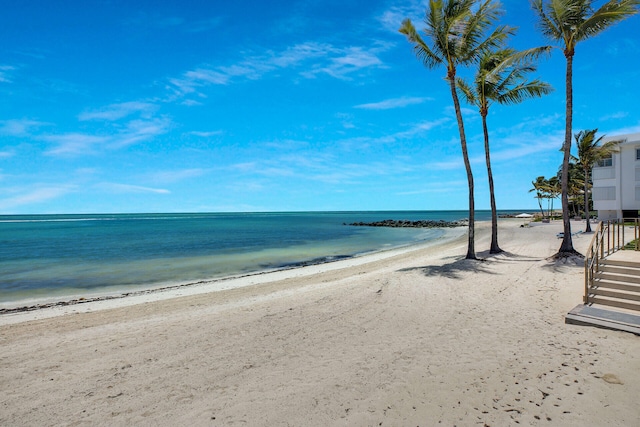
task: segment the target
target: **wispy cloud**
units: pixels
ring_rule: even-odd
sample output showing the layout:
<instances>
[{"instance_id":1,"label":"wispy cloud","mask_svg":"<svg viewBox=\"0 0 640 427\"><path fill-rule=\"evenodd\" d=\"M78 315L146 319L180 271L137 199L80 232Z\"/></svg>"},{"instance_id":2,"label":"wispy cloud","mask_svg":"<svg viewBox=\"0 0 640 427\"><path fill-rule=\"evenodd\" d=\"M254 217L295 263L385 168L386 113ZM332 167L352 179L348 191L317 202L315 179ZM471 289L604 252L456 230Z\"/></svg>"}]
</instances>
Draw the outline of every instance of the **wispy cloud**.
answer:
<instances>
[{"instance_id":1,"label":"wispy cloud","mask_svg":"<svg viewBox=\"0 0 640 427\"><path fill-rule=\"evenodd\" d=\"M223 21L221 17L214 17L200 20L190 21L180 16L166 16L154 15L146 13L141 13L125 21L126 24L132 25L138 28L143 27L162 30L168 30L172 29L186 32L197 33L208 31L219 27Z\"/></svg>"},{"instance_id":2,"label":"wispy cloud","mask_svg":"<svg viewBox=\"0 0 640 427\"><path fill-rule=\"evenodd\" d=\"M149 120L132 120L125 124L123 128L115 127L112 134L108 135L95 135L84 133L70 133L58 135L43 135L38 138L53 143L54 147L45 152L45 155L70 157L88 155L95 155L107 149L118 149L151 139L156 136L166 133L171 125L171 120L164 118L157 118Z\"/></svg>"},{"instance_id":3,"label":"wispy cloud","mask_svg":"<svg viewBox=\"0 0 640 427\"><path fill-rule=\"evenodd\" d=\"M53 199L58 198L73 191L75 187L70 185L38 185L33 188L24 189L20 195L3 199L0 199L0 210L6 211L20 206L41 203Z\"/></svg>"},{"instance_id":4,"label":"wispy cloud","mask_svg":"<svg viewBox=\"0 0 640 427\"><path fill-rule=\"evenodd\" d=\"M195 178L204 175L208 172L206 169L196 168L179 170L169 171L160 171L149 175L147 180L160 184L164 184L178 182L187 179Z\"/></svg>"},{"instance_id":5,"label":"wispy cloud","mask_svg":"<svg viewBox=\"0 0 640 427\"><path fill-rule=\"evenodd\" d=\"M346 80L350 79L351 74L362 69L373 67L374 68L383 68L383 63L378 57L378 53L382 50L386 49L377 47L366 49L359 47L350 47L345 49L334 49L333 55L328 58L328 62L324 65L320 64L314 64L311 70L300 73L306 77L315 77L319 74L326 74L337 79Z\"/></svg>"},{"instance_id":6,"label":"wispy cloud","mask_svg":"<svg viewBox=\"0 0 640 427\"><path fill-rule=\"evenodd\" d=\"M443 193L449 193L462 190L466 190L468 187L467 181L461 180L457 180L455 181L449 181L435 182L421 183L419 189L402 191L395 194L405 196L411 195Z\"/></svg>"},{"instance_id":7,"label":"wispy cloud","mask_svg":"<svg viewBox=\"0 0 640 427\"><path fill-rule=\"evenodd\" d=\"M8 158L13 156L14 154L14 152L10 151L0 151L0 159L4 158Z\"/></svg>"},{"instance_id":8,"label":"wispy cloud","mask_svg":"<svg viewBox=\"0 0 640 427\"><path fill-rule=\"evenodd\" d=\"M196 93L199 88L211 85L227 85L235 81L243 80L256 80L262 78L268 73L281 69L298 67L304 64L305 70L300 72L301 76L308 78L315 78L320 74L325 74L340 79L348 79L350 74L362 69L375 67L379 68L384 66L378 54L390 48L389 44L377 43L370 47L351 47L341 48L325 43L308 42L297 44L278 52L269 50L266 54L247 54L244 59L235 64L220 66L204 66L184 72L180 77L169 79L167 87L174 95L179 97Z\"/></svg>"},{"instance_id":9,"label":"wispy cloud","mask_svg":"<svg viewBox=\"0 0 640 427\"><path fill-rule=\"evenodd\" d=\"M349 138L338 141L342 148L348 150L356 149L360 150L373 145L384 144L392 144L401 141L421 137L428 134L429 131L438 127L445 125L452 120L446 117L436 120L419 122L410 125L407 129L390 134L373 137L357 137Z\"/></svg>"},{"instance_id":10,"label":"wispy cloud","mask_svg":"<svg viewBox=\"0 0 640 427\"><path fill-rule=\"evenodd\" d=\"M77 133L68 133L70 134L42 136L42 139L55 144L55 146L44 153L47 155L56 156L76 156L96 153L95 146L104 144L109 141L109 137Z\"/></svg>"},{"instance_id":11,"label":"wispy cloud","mask_svg":"<svg viewBox=\"0 0 640 427\"><path fill-rule=\"evenodd\" d=\"M12 120L0 121L0 135L11 136L26 136L30 134L33 129L43 126L47 125L47 123L37 121L28 119L18 119L16 120Z\"/></svg>"},{"instance_id":12,"label":"wispy cloud","mask_svg":"<svg viewBox=\"0 0 640 427\"><path fill-rule=\"evenodd\" d=\"M607 53L613 56L625 55L623 56L637 55L640 51L640 47L637 41L631 38L622 38L616 40L612 43L608 45L607 49Z\"/></svg>"},{"instance_id":13,"label":"wispy cloud","mask_svg":"<svg viewBox=\"0 0 640 427\"><path fill-rule=\"evenodd\" d=\"M411 105L421 104L422 103L433 100L433 98L425 97L402 97L398 98L394 98L372 103L360 104L353 107L358 109L379 110L386 110L390 109L401 108Z\"/></svg>"},{"instance_id":14,"label":"wispy cloud","mask_svg":"<svg viewBox=\"0 0 640 427\"><path fill-rule=\"evenodd\" d=\"M0 83L12 83L11 75L10 74L11 71L15 70L15 67L6 65L0 65Z\"/></svg>"},{"instance_id":15,"label":"wispy cloud","mask_svg":"<svg viewBox=\"0 0 640 427\"><path fill-rule=\"evenodd\" d=\"M125 130L118 134L113 136L110 146L112 148L120 148L151 139L156 136L164 134L170 129L171 122L168 118L156 118L151 120L134 120L128 123Z\"/></svg>"},{"instance_id":16,"label":"wispy cloud","mask_svg":"<svg viewBox=\"0 0 640 427\"><path fill-rule=\"evenodd\" d=\"M106 191L117 193L147 193L164 194L168 194L171 192L166 189L154 188L142 186L127 184L105 182L103 183L96 184L96 188Z\"/></svg>"},{"instance_id":17,"label":"wispy cloud","mask_svg":"<svg viewBox=\"0 0 640 427\"><path fill-rule=\"evenodd\" d=\"M192 131L187 134L192 135L205 138L222 135L224 132L220 130L216 130L218 131Z\"/></svg>"},{"instance_id":18,"label":"wispy cloud","mask_svg":"<svg viewBox=\"0 0 640 427\"><path fill-rule=\"evenodd\" d=\"M600 121L605 121L619 119L625 118L629 116L628 112L619 111L621 112L616 112L611 114L600 117Z\"/></svg>"},{"instance_id":19,"label":"wispy cloud","mask_svg":"<svg viewBox=\"0 0 640 427\"><path fill-rule=\"evenodd\" d=\"M78 118L80 121L95 120L115 121L130 115L138 113L144 118L150 118L152 114L159 108L156 105L144 102L135 102L127 102L109 105L100 109L81 113Z\"/></svg>"},{"instance_id":20,"label":"wispy cloud","mask_svg":"<svg viewBox=\"0 0 640 427\"><path fill-rule=\"evenodd\" d=\"M424 16L426 8L424 1L417 0L413 0L401 6L393 6L379 16L378 20L386 30L398 34L398 31L404 19L408 18L414 21L420 19Z\"/></svg>"}]
</instances>

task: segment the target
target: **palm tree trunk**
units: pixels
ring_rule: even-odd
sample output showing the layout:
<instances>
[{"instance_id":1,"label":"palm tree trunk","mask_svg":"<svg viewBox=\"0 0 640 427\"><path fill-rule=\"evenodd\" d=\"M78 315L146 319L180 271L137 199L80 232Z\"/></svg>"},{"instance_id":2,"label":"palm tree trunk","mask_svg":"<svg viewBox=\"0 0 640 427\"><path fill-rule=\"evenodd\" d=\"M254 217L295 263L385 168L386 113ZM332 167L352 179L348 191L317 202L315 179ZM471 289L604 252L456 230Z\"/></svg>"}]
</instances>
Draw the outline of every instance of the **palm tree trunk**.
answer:
<instances>
[{"instance_id":1,"label":"palm tree trunk","mask_svg":"<svg viewBox=\"0 0 640 427\"><path fill-rule=\"evenodd\" d=\"M542 198L541 194L539 192L538 195L538 199L539 207L541 211L541 218L544 219L544 213L541 200Z\"/></svg>"},{"instance_id":2,"label":"palm tree trunk","mask_svg":"<svg viewBox=\"0 0 640 427\"><path fill-rule=\"evenodd\" d=\"M455 83L455 69L448 69L447 78L449 82L459 129L462 152L468 180L469 194L469 214L468 237L468 248L466 256L466 259L477 259L475 253L475 246L474 242L475 238L475 231L474 222L475 218L474 205L474 185L473 176L468 155L463 120Z\"/></svg>"},{"instance_id":3,"label":"palm tree trunk","mask_svg":"<svg viewBox=\"0 0 640 427\"><path fill-rule=\"evenodd\" d=\"M482 120L484 136L485 154L486 163L488 176L488 180L490 193L491 213L492 232L491 237L490 253L493 254L504 252L498 245L498 235L497 212L494 189L494 183L492 173L490 158L489 137L486 119L487 111L482 111Z\"/></svg>"},{"instance_id":4,"label":"palm tree trunk","mask_svg":"<svg viewBox=\"0 0 640 427\"><path fill-rule=\"evenodd\" d=\"M586 221L586 227L585 232L591 232L590 220L589 199L588 187L589 183L589 171L588 167L584 167L584 173L585 177L584 180L584 199L585 207L584 209Z\"/></svg>"},{"instance_id":5,"label":"palm tree trunk","mask_svg":"<svg viewBox=\"0 0 640 427\"><path fill-rule=\"evenodd\" d=\"M557 255L566 255L575 253L572 242L570 218L569 215L568 190L568 174L570 155L572 128L572 110L573 106L572 87L572 73L573 53L565 52L567 62L566 73L566 111L565 138L563 146L564 155L562 168L561 181L561 198L562 206L563 228L564 232L561 246Z\"/></svg>"}]
</instances>

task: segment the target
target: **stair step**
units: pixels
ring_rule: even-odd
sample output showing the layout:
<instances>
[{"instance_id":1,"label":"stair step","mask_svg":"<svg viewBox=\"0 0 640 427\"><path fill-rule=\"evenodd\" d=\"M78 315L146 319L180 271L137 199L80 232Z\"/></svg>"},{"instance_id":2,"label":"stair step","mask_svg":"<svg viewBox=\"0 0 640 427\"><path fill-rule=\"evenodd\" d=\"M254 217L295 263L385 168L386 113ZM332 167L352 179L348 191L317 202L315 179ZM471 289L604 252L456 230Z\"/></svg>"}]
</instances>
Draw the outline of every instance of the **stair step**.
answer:
<instances>
[{"instance_id":1,"label":"stair step","mask_svg":"<svg viewBox=\"0 0 640 427\"><path fill-rule=\"evenodd\" d=\"M619 266L615 266L604 264L600 264L598 267L598 272L604 272L618 274L623 274L635 276L640 276L640 265L636 268Z\"/></svg>"},{"instance_id":2,"label":"stair step","mask_svg":"<svg viewBox=\"0 0 640 427\"><path fill-rule=\"evenodd\" d=\"M636 276L624 274L618 274L603 272L596 272L593 279L597 279L609 281L615 281L629 283L633 283L640 284L640 276Z\"/></svg>"},{"instance_id":3,"label":"stair step","mask_svg":"<svg viewBox=\"0 0 640 427\"><path fill-rule=\"evenodd\" d=\"M640 303L635 303L628 300L621 300L612 298L597 296L589 296L589 302L593 304L604 305L614 307L621 308L629 310L640 311Z\"/></svg>"},{"instance_id":4,"label":"stair step","mask_svg":"<svg viewBox=\"0 0 640 427\"><path fill-rule=\"evenodd\" d=\"M618 290L612 290L604 288L590 288L590 299L591 295L600 296L619 299L632 301L636 301L640 302L640 293L625 292Z\"/></svg>"},{"instance_id":5,"label":"stair step","mask_svg":"<svg viewBox=\"0 0 640 427\"><path fill-rule=\"evenodd\" d=\"M599 265L605 265L625 267L634 268L639 268L640 266L640 254L638 257L638 261L632 261L618 260L607 258L600 260Z\"/></svg>"},{"instance_id":6,"label":"stair step","mask_svg":"<svg viewBox=\"0 0 640 427\"><path fill-rule=\"evenodd\" d=\"M595 279L591 288L605 288L621 290L629 292L635 292L640 293L640 285L634 284L633 283L616 281Z\"/></svg>"}]
</instances>

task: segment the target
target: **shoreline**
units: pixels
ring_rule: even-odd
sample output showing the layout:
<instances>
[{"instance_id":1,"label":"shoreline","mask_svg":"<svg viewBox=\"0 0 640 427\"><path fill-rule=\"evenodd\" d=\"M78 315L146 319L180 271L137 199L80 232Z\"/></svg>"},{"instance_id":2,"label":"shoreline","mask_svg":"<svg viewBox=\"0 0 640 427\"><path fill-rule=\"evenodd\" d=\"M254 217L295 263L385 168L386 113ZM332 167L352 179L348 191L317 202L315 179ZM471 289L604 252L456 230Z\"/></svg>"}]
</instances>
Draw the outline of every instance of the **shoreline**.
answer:
<instances>
[{"instance_id":1,"label":"shoreline","mask_svg":"<svg viewBox=\"0 0 640 427\"><path fill-rule=\"evenodd\" d=\"M443 235L431 240L423 241L346 256L328 257L241 274L182 283L166 284L135 289L130 287L118 288L109 292L105 290L85 293L81 296L58 296L16 300L0 304L0 325L59 316L63 314L84 312L129 306L184 296L203 294L250 286L272 280L280 280L295 276L313 275L319 272L330 271L377 261L405 253L452 242L466 236L466 226L456 228L443 228ZM487 221L477 221L477 225ZM302 269L299 275L294 273Z\"/></svg>"}]
</instances>

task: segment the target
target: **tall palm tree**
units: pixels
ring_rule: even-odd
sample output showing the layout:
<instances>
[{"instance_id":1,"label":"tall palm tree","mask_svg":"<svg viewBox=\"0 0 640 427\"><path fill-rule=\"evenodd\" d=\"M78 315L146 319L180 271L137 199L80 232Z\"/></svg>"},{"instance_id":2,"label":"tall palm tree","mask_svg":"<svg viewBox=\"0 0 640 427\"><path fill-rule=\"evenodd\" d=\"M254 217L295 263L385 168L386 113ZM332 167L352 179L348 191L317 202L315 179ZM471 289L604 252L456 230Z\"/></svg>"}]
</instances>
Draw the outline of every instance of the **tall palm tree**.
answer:
<instances>
[{"instance_id":1,"label":"tall palm tree","mask_svg":"<svg viewBox=\"0 0 640 427\"><path fill-rule=\"evenodd\" d=\"M578 157L576 158L578 165L582 167L584 174L584 193L585 215L587 220L585 232L591 232L589 217L589 183L590 181L589 172L598 161L611 155L622 141L609 141L601 145L604 136L596 137L598 129L579 131L574 136L578 152Z\"/></svg>"},{"instance_id":2,"label":"tall palm tree","mask_svg":"<svg viewBox=\"0 0 640 427\"><path fill-rule=\"evenodd\" d=\"M496 20L501 13L499 5L491 0L430 0L425 17L426 26L424 30L425 40L420 36L409 19L404 20L399 31L406 36L419 60L431 69L443 66L446 68L446 80L449 84L459 130L462 153L468 180L469 194L469 223L467 259L476 259L474 240L475 227L474 188L473 176L467 150L467 145L462 114L456 88L456 74L458 66L466 66L476 62L483 51L494 48L499 45L507 34L504 27L497 28L489 36L485 37L487 30ZM430 41L431 47L424 41Z\"/></svg>"},{"instance_id":3,"label":"tall palm tree","mask_svg":"<svg viewBox=\"0 0 640 427\"><path fill-rule=\"evenodd\" d=\"M516 104L530 98L537 97L550 93L553 89L550 85L537 79L529 81L526 80L526 74L537 70L533 62L540 54L550 51L551 47L542 47L519 52L512 49L501 49L493 51L486 51L481 55L473 83L471 85L461 78L457 78L457 85L467 102L478 107L482 120L484 140L485 157L488 175L492 222L492 229L490 250L492 254L503 252L498 243L497 211L490 157L489 136L487 124L487 117L491 103L506 104Z\"/></svg>"},{"instance_id":4,"label":"tall palm tree","mask_svg":"<svg viewBox=\"0 0 640 427\"><path fill-rule=\"evenodd\" d=\"M566 109L565 132L563 147L564 154L562 176L561 181L564 236L559 250L555 257L561 257L578 254L573 247L571 236L571 230L568 207L568 171L571 145L573 101L572 77L573 73L573 60L577 43L597 35L612 25L629 17L638 12L637 8L640 4L640 0L609 0L596 11L593 7L594 0L532 0L532 5L539 18L539 27L544 36L552 40L561 42L566 61Z\"/></svg>"}]
</instances>

